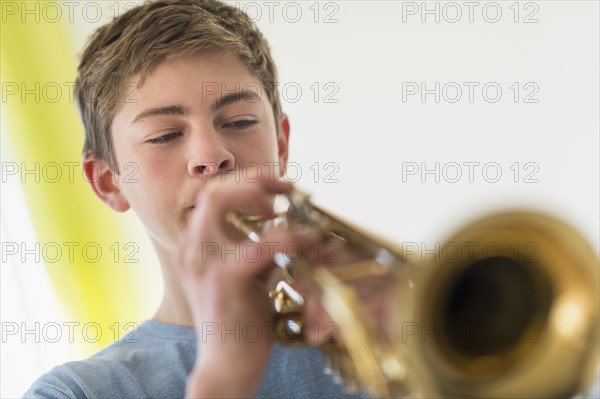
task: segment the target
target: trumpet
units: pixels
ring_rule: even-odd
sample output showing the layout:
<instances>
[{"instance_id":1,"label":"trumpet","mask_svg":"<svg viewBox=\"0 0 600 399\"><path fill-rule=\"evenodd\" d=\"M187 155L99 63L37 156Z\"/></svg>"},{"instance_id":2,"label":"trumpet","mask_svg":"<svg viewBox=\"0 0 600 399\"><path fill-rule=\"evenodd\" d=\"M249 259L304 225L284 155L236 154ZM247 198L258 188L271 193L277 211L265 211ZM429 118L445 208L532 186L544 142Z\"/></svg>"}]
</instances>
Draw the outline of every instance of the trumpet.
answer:
<instances>
[{"instance_id":1,"label":"trumpet","mask_svg":"<svg viewBox=\"0 0 600 399\"><path fill-rule=\"evenodd\" d=\"M276 338L290 345L319 345L328 362L328 370L351 390L363 390L375 397L510 397L569 397L581 392L594 379L599 360L600 306L598 257L583 237L571 227L551 216L532 212L508 212L495 214L473 222L458 230L436 253L425 256L406 251L314 205L306 194L295 190L287 194L288 211L268 215L253 215L237 210L228 212L227 220L252 240L259 242L264 231L275 225L313 230L318 236L317 248L335 248L335 259L304 254L292 259L281 252L274 257L278 267L269 295L273 299ZM336 334L311 342L313 332L304 317L308 302L317 303L336 327ZM301 295L293 287L299 282L309 289Z\"/></svg>"}]
</instances>

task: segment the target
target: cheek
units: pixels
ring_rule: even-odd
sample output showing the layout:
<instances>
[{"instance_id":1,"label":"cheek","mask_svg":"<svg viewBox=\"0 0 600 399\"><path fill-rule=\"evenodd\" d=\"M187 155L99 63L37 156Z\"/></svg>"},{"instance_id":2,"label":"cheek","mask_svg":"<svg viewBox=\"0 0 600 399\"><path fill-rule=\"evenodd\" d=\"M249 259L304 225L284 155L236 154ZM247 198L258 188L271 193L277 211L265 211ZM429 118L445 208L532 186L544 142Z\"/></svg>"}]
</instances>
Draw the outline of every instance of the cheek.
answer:
<instances>
[{"instance_id":1,"label":"cheek","mask_svg":"<svg viewBox=\"0 0 600 399\"><path fill-rule=\"evenodd\" d=\"M253 156L256 160L267 161L277 161L277 142L276 138L275 133L270 132L267 134L260 135L249 142L245 143L245 147L248 153Z\"/></svg>"},{"instance_id":2,"label":"cheek","mask_svg":"<svg viewBox=\"0 0 600 399\"><path fill-rule=\"evenodd\" d=\"M262 138L253 140L238 147L234 154L236 162L243 171L250 179L257 174L267 175L274 178L279 178L281 168L277 154L277 149L275 139Z\"/></svg>"},{"instance_id":3,"label":"cheek","mask_svg":"<svg viewBox=\"0 0 600 399\"><path fill-rule=\"evenodd\" d=\"M150 162L144 161L137 159L125 163L121 169L121 175L122 179L121 188L123 192L128 199L134 209L138 212L153 212L158 211L157 206L168 206L177 198L173 194L178 181L177 176L173 169L173 164L169 162Z\"/></svg>"}]
</instances>

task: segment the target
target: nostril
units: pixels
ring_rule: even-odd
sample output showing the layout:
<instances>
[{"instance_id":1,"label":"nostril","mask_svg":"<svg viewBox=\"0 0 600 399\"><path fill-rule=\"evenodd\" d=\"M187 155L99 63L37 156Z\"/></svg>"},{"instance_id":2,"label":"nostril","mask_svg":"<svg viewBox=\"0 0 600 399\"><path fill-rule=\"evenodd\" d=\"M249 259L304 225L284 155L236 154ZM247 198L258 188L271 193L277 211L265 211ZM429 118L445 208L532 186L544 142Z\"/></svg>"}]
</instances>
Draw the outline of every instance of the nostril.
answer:
<instances>
[{"instance_id":1,"label":"nostril","mask_svg":"<svg viewBox=\"0 0 600 399\"><path fill-rule=\"evenodd\" d=\"M219 170L225 171L230 169L230 165L231 163L227 160L225 160L221 162L219 166Z\"/></svg>"},{"instance_id":2,"label":"nostril","mask_svg":"<svg viewBox=\"0 0 600 399\"><path fill-rule=\"evenodd\" d=\"M197 172L201 174L211 174L216 173L219 167L216 163L206 163L196 166L196 168Z\"/></svg>"},{"instance_id":3,"label":"nostril","mask_svg":"<svg viewBox=\"0 0 600 399\"><path fill-rule=\"evenodd\" d=\"M190 169L190 173L204 176L217 174L226 171L230 170L234 164L233 157L223 157L220 162L210 162L204 161L198 162L194 164L193 169Z\"/></svg>"}]
</instances>

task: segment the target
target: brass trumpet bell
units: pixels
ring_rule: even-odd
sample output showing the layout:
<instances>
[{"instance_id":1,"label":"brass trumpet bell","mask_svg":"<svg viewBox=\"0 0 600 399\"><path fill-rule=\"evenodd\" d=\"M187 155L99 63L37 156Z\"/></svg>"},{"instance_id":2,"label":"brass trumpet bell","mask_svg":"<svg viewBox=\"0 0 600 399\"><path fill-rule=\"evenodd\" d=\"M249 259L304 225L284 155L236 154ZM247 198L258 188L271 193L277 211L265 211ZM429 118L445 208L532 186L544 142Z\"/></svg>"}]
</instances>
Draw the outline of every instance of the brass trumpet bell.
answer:
<instances>
[{"instance_id":1,"label":"brass trumpet bell","mask_svg":"<svg viewBox=\"0 0 600 399\"><path fill-rule=\"evenodd\" d=\"M447 240L436 254L404 254L398 247L342 220L312 204L306 195L297 190L286 195L290 206L286 212L273 215L248 215L238 211L229 212L228 220L253 240L259 241L263 231L273 225L310 228L318 234L321 250L291 260L281 253L275 259L280 268L272 291L277 337L285 343L319 345L329 360L331 372L351 389L363 389L375 397L419 396L424 397L569 397L583 390L592 380L599 361L600 306L598 258L584 238L568 225L550 216L529 212L510 212L496 214L467 225ZM313 331L304 316L311 303L317 303L335 328L334 334L313 340L315 333L323 332L322 324ZM335 249L335 259L325 262L321 252L328 246ZM293 287L298 282L308 288L303 298Z\"/></svg>"}]
</instances>

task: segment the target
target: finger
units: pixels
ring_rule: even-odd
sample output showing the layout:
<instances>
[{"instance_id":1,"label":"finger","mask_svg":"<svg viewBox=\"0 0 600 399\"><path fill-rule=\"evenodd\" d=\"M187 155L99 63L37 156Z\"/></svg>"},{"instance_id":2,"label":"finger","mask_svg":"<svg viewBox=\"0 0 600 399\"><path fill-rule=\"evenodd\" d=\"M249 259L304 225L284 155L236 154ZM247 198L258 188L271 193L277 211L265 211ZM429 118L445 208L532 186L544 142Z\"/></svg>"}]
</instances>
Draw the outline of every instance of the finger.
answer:
<instances>
[{"instance_id":1,"label":"finger","mask_svg":"<svg viewBox=\"0 0 600 399\"><path fill-rule=\"evenodd\" d=\"M209 185L197 198L197 207L200 211L193 214L190 222L193 235L203 228L202 221L207 224L220 226L222 231L231 231L225 219L227 212L235 210L240 210L245 213L255 215L270 215L273 211L274 195L288 192L292 188L291 184L283 181L267 181L252 183L235 183L231 182L225 183L218 183Z\"/></svg>"},{"instance_id":2,"label":"finger","mask_svg":"<svg viewBox=\"0 0 600 399\"><path fill-rule=\"evenodd\" d=\"M201 205L202 203L215 197L219 200L219 204L231 206L242 205L249 199L244 194L255 195L269 195L282 194L288 192L294 188L292 184L283 180L264 179L254 182L237 182L230 180L225 182L216 180L208 182L204 189L197 196L197 205Z\"/></svg>"},{"instance_id":3,"label":"finger","mask_svg":"<svg viewBox=\"0 0 600 399\"><path fill-rule=\"evenodd\" d=\"M239 254L233 254L235 263L251 263L244 269L250 274L262 269L273 260L273 248L262 244L257 248L253 248L247 239L235 240L231 233L236 230L225 221L227 212L233 209L245 209L254 214L272 214L273 194L288 192L293 187L289 182L272 180L255 183L236 183L232 184L220 183L211 184L199 197L197 209L193 212L188 230L183 238L177 263L196 268L195 273L201 276L209 255L212 259L223 260L221 252L223 247L227 251L244 251ZM280 234L279 236L273 235L268 242L294 241L290 238ZM296 241L304 245L304 241L298 236ZM220 263L226 263L230 259L226 259ZM238 249L235 245L242 245Z\"/></svg>"},{"instance_id":4,"label":"finger","mask_svg":"<svg viewBox=\"0 0 600 399\"><path fill-rule=\"evenodd\" d=\"M248 241L242 244L243 257L246 262L243 269L239 273L242 278L249 275L256 276L263 274L265 270L272 268L279 262L277 258L282 256L288 259L291 264L306 253L316 240L317 238L311 231L292 231L281 228L274 228L265 233L260 239L259 243Z\"/></svg>"}]
</instances>

